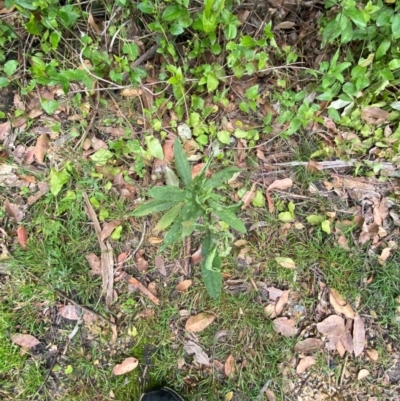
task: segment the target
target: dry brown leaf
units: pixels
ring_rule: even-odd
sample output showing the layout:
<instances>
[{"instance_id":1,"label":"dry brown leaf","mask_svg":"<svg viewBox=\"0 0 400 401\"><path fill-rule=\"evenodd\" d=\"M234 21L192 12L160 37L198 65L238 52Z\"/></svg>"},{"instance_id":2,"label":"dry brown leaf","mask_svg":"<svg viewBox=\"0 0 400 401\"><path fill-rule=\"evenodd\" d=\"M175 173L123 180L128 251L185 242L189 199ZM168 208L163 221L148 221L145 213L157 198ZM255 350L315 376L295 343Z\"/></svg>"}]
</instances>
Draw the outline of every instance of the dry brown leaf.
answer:
<instances>
[{"instance_id":1,"label":"dry brown leaf","mask_svg":"<svg viewBox=\"0 0 400 401\"><path fill-rule=\"evenodd\" d=\"M40 182L36 185L38 185L39 191L27 198L27 205L29 205L29 206L33 204L37 201L49 191L49 185L45 182Z\"/></svg>"},{"instance_id":2,"label":"dry brown leaf","mask_svg":"<svg viewBox=\"0 0 400 401\"><path fill-rule=\"evenodd\" d=\"M121 127L98 127L99 131L101 131L105 133L110 134L115 137L120 137L125 136L125 129Z\"/></svg>"},{"instance_id":3,"label":"dry brown leaf","mask_svg":"<svg viewBox=\"0 0 400 401\"><path fill-rule=\"evenodd\" d=\"M225 374L227 377L231 377L234 375L235 371L235 362L234 357L230 354L227 359L224 365L224 370Z\"/></svg>"},{"instance_id":4,"label":"dry brown leaf","mask_svg":"<svg viewBox=\"0 0 400 401\"><path fill-rule=\"evenodd\" d=\"M202 261L202 254L201 256L202 249L201 244L198 249L191 255L191 262L194 266Z\"/></svg>"},{"instance_id":5,"label":"dry brown leaf","mask_svg":"<svg viewBox=\"0 0 400 401\"><path fill-rule=\"evenodd\" d=\"M322 346L323 344L323 341L319 339L315 338L309 338L304 340L297 343L295 347L295 351L300 352L305 354L317 352Z\"/></svg>"},{"instance_id":6,"label":"dry brown leaf","mask_svg":"<svg viewBox=\"0 0 400 401\"><path fill-rule=\"evenodd\" d=\"M150 292L155 296L157 296L157 290L156 283L154 282L150 282L147 287Z\"/></svg>"},{"instance_id":7,"label":"dry brown leaf","mask_svg":"<svg viewBox=\"0 0 400 401\"><path fill-rule=\"evenodd\" d=\"M254 198L256 193L256 184L253 184L251 190L246 192L242 199L243 204L241 208L243 210L247 208L250 205Z\"/></svg>"},{"instance_id":8,"label":"dry brown leaf","mask_svg":"<svg viewBox=\"0 0 400 401\"><path fill-rule=\"evenodd\" d=\"M36 162L43 165L45 156L49 148L50 143L49 138L47 134L42 134L38 137L34 150L34 157Z\"/></svg>"},{"instance_id":9,"label":"dry brown leaf","mask_svg":"<svg viewBox=\"0 0 400 401\"><path fill-rule=\"evenodd\" d=\"M293 184L293 181L289 178L284 178L286 179L276 180L269 185L266 191L266 195L269 207L269 212L272 213L274 212L274 205L273 200L270 194L271 190L277 189L282 190L290 188Z\"/></svg>"},{"instance_id":10,"label":"dry brown leaf","mask_svg":"<svg viewBox=\"0 0 400 401\"><path fill-rule=\"evenodd\" d=\"M127 358L120 364L115 365L113 369L113 374L116 375L122 375L128 373L133 370L138 366L139 362L136 358L132 357L128 357L130 358Z\"/></svg>"},{"instance_id":11,"label":"dry brown leaf","mask_svg":"<svg viewBox=\"0 0 400 401\"><path fill-rule=\"evenodd\" d=\"M158 270L161 275L165 277L167 276L167 273L163 257L161 256L156 256L155 259L155 266Z\"/></svg>"},{"instance_id":12,"label":"dry brown leaf","mask_svg":"<svg viewBox=\"0 0 400 401\"><path fill-rule=\"evenodd\" d=\"M279 316L283 310L287 302L288 302L289 296L290 291L288 290L286 291L283 292L283 293L276 304L275 309L276 316Z\"/></svg>"},{"instance_id":13,"label":"dry brown leaf","mask_svg":"<svg viewBox=\"0 0 400 401\"><path fill-rule=\"evenodd\" d=\"M268 389L265 390L265 395L267 396L268 400L269 401L276 401L276 397L272 390Z\"/></svg>"},{"instance_id":14,"label":"dry brown leaf","mask_svg":"<svg viewBox=\"0 0 400 401\"><path fill-rule=\"evenodd\" d=\"M141 272L146 272L148 268L149 264L145 258L143 256L145 252L144 250L141 250L137 251L134 257L137 269Z\"/></svg>"},{"instance_id":15,"label":"dry brown leaf","mask_svg":"<svg viewBox=\"0 0 400 401\"><path fill-rule=\"evenodd\" d=\"M329 342L326 345L327 349L332 351L336 349L336 345L345 332L345 327L343 318L336 315L332 315L316 325L318 331L323 334L327 334Z\"/></svg>"},{"instance_id":16,"label":"dry brown leaf","mask_svg":"<svg viewBox=\"0 0 400 401\"><path fill-rule=\"evenodd\" d=\"M305 356L307 357L302 358L299 363L296 369L297 374L301 374L305 371L310 367L314 365L316 362L315 358L314 358L310 356Z\"/></svg>"},{"instance_id":17,"label":"dry brown leaf","mask_svg":"<svg viewBox=\"0 0 400 401\"><path fill-rule=\"evenodd\" d=\"M348 250L350 249L348 243L346 236L342 234L343 235L340 235L337 242L340 247L346 250Z\"/></svg>"},{"instance_id":18,"label":"dry brown leaf","mask_svg":"<svg viewBox=\"0 0 400 401\"><path fill-rule=\"evenodd\" d=\"M142 95L143 94L143 90L139 88L126 88L121 91L121 95L125 97L137 97Z\"/></svg>"},{"instance_id":19,"label":"dry brown leaf","mask_svg":"<svg viewBox=\"0 0 400 401\"><path fill-rule=\"evenodd\" d=\"M0 124L0 141L4 141L9 134L10 134L11 130L11 125L9 121L5 122Z\"/></svg>"},{"instance_id":20,"label":"dry brown leaf","mask_svg":"<svg viewBox=\"0 0 400 401\"><path fill-rule=\"evenodd\" d=\"M17 224L23 220L24 216L24 212L20 209L19 205L11 203L10 203L7 198L4 202L4 208L6 213L13 223Z\"/></svg>"},{"instance_id":21,"label":"dry brown leaf","mask_svg":"<svg viewBox=\"0 0 400 401\"><path fill-rule=\"evenodd\" d=\"M202 312L196 315L190 317L186 322L185 329L190 332L198 332L202 331L206 328L214 321L216 316L214 315Z\"/></svg>"},{"instance_id":22,"label":"dry brown leaf","mask_svg":"<svg viewBox=\"0 0 400 401\"><path fill-rule=\"evenodd\" d=\"M101 275L101 262L99 257L93 253L88 253L85 257L91 269L91 274L94 275Z\"/></svg>"},{"instance_id":23,"label":"dry brown leaf","mask_svg":"<svg viewBox=\"0 0 400 401\"><path fill-rule=\"evenodd\" d=\"M368 123L366 124L375 125L380 125L387 121L391 114L384 110L377 107L367 107L362 110L362 119Z\"/></svg>"},{"instance_id":24,"label":"dry brown leaf","mask_svg":"<svg viewBox=\"0 0 400 401\"><path fill-rule=\"evenodd\" d=\"M165 160L170 163L173 161L174 157L174 150L173 146L174 144L174 140L172 139L166 139L163 144L164 160Z\"/></svg>"},{"instance_id":25,"label":"dry brown leaf","mask_svg":"<svg viewBox=\"0 0 400 401\"><path fill-rule=\"evenodd\" d=\"M16 93L14 96L14 104L15 108L19 110L24 111L26 110L26 107L23 101L22 102L20 95Z\"/></svg>"},{"instance_id":26,"label":"dry brown leaf","mask_svg":"<svg viewBox=\"0 0 400 401\"><path fill-rule=\"evenodd\" d=\"M388 217L389 213L388 198L384 197L383 197L380 202L379 205L379 211L382 222Z\"/></svg>"},{"instance_id":27,"label":"dry brown leaf","mask_svg":"<svg viewBox=\"0 0 400 401\"><path fill-rule=\"evenodd\" d=\"M296 267L295 263L293 260L293 259L286 257L275 257L275 261L282 267L291 269L295 269Z\"/></svg>"},{"instance_id":28,"label":"dry brown leaf","mask_svg":"<svg viewBox=\"0 0 400 401\"><path fill-rule=\"evenodd\" d=\"M11 336L11 341L15 344L16 344L24 348L31 348L41 343L40 342L39 340L38 340L33 336L29 334L15 334Z\"/></svg>"},{"instance_id":29,"label":"dry brown leaf","mask_svg":"<svg viewBox=\"0 0 400 401\"><path fill-rule=\"evenodd\" d=\"M339 341L338 341L336 345L336 349L340 356L343 357L345 354L346 350L341 340Z\"/></svg>"},{"instance_id":30,"label":"dry brown leaf","mask_svg":"<svg viewBox=\"0 0 400 401\"><path fill-rule=\"evenodd\" d=\"M90 144L93 149L97 151L97 150L102 149L108 149L108 144L107 146L106 142L105 142L100 139L93 136L90 140Z\"/></svg>"},{"instance_id":31,"label":"dry brown leaf","mask_svg":"<svg viewBox=\"0 0 400 401\"><path fill-rule=\"evenodd\" d=\"M368 356L371 360L375 362L379 360L379 354L377 350L373 349L366 351Z\"/></svg>"},{"instance_id":32,"label":"dry brown leaf","mask_svg":"<svg viewBox=\"0 0 400 401\"><path fill-rule=\"evenodd\" d=\"M147 318L154 317L155 315L155 310L152 308L147 308L139 312L135 315L134 320L136 320L140 318Z\"/></svg>"},{"instance_id":33,"label":"dry brown leaf","mask_svg":"<svg viewBox=\"0 0 400 401\"><path fill-rule=\"evenodd\" d=\"M176 290L180 292L187 292L189 288L192 284L192 280L183 280L176 286Z\"/></svg>"},{"instance_id":34,"label":"dry brown leaf","mask_svg":"<svg viewBox=\"0 0 400 401\"><path fill-rule=\"evenodd\" d=\"M97 34L100 34L101 32L101 30L94 20L92 13L89 12L88 19L88 23Z\"/></svg>"},{"instance_id":35,"label":"dry brown leaf","mask_svg":"<svg viewBox=\"0 0 400 401\"><path fill-rule=\"evenodd\" d=\"M264 312L268 318L274 319L276 317L275 306L274 304L268 304L268 305L264 307Z\"/></svg>"},{"instance_id":36,"label":"dry brown leaf","mask_svg":"<svg viewBox=\"0 0 400 401\"><path fill-rule=\"evenodd\" d=\"M77 310L77 308L75 305L71 304L61 307L58 314L66 319L75 321L79 320L80 315Z\"/></svg>"},{"instance_id":37,"label":"dry brown leaf","mask_svg":"<svg viewBox=\"0 0 400 401\"><path fill-rule=\"evenodd\" d=\"M19 244L25 249L27 248L27 232L25 227L23 226L19 226L17 230L17 236Z\"/></svg>"},{"instance_id":38,"label":"dry brown leaf","mask_svg":"<svg viewBox=\"0 0 400 401\"><path fill-rule=\"evenodd\" d=\"M102 230L100 236L100 241L103 241L107 239L112 233L115 229L115 228L121 224L121 221L119 220L114 220L110 222L108 222L103 224Z\"/></svg>"},{"instance_id":39,"label":"dry brown leaf","mask_svg":"<svg viewBox=\"0 0 400 401\"><path fill-rule=\"evenodd\" d=\"M295 321L287 318L288 317L282 317L274 320L274 322L275 330L282 335L286 337L293 336L297 333L297 330L295 326Z\"/></svg>"},{"instance_id":40,"label":"dry brown leaf","mask_svg":"<svg viewBox=\"0 0 400 401\"><path fill-rule=\"evenodd\" d=\"M193 341L189 340L184 344L184 350L190 355L194 354L194 360L198 363L207 366L211 365L210 364L209 358L208 356L200 346Z\"/></svg>"},{"instance_id":41,"label":"dry brown leaf","mask_svg":"<svg viewBox=\"0 0 400 401\"><path fill-rule=\"evenodd\" d=\"M363 379L368 376L369 376L370 372L366 369L361 369L358 374L357 378L359 381Z\"/></svg>"},{"instance_id":42,"label":"dry brown leaf","mask_svg":"<svg viewBox=\"0 0 400 401\"><path fill-rule=\"evenodd\" d=\"M193 179L200 174L201 171L205 165L205 163L199 163L195 165L191 168L192 179Z\"/></svg>"},{"instance_id":43,"label":"dry brown leaf","mask_svg":"<svg viewBox=\"0 0 400 401\"><path fill-rule=\"evenodd\" d=\"M355 315L354 311L349 303L346 302L338 291L332 288L330 288L329 297L330 303L334 309L336 313L340 314L340 313L344 314L346 318L354 319Z\"/></svg>"},{"instance_id":44,"label":"dry brown leaf","mask_svg":"<svg viewBox=\"0 0 400 401\"><path fill-rule=\"evenodd\" d=\"M366 341L364 324L360 316L357 315L354 320L353 336L354 350L355 357L358 357L363 351L366 344Z\"/></svg>"},{"instance_id":45,"label":"dry brown leaf","mask_svg":"<svg viewBox=\"0 0 400 401\"><path fill-rule=\"evenodd\" d=\"M388 247L382 250L381 254L378 258L378 263L383 266L390 255L392 248Z\"/></svg>"},{"instance_id":46,"label":"dry brown leaf","mask_svg":"<svg viewBox=\"0 0 400 401\"><path fill-rule=\"evenodd\" d=\"M269 294L269 298L274 301L278 299L278 298L282 296L283 292L283 291L277 288L273 287L268 287L267 290Z\"/></svg>"}]
</instances>

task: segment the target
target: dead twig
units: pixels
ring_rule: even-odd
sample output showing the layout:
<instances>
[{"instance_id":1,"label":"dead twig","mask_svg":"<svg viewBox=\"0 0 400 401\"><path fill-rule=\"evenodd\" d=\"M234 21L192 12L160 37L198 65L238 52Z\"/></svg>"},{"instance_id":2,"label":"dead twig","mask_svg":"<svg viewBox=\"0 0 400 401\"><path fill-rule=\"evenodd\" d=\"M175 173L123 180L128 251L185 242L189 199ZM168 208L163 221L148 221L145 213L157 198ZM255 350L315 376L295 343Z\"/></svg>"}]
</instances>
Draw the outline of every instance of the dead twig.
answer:
<instances>
[{"instance_id":1,"label":"dead twig","mask_svg":"<svg viewBox=\"0 0 400 401\"><path fill-rule=\"evenodd\" d=\"M141 283L135 278L126 273L125 272L122 276L123 279L134 286L151 300L154 304L159 305L160 303L159 299L155 296Z\"/></svg>"}]
</instances>

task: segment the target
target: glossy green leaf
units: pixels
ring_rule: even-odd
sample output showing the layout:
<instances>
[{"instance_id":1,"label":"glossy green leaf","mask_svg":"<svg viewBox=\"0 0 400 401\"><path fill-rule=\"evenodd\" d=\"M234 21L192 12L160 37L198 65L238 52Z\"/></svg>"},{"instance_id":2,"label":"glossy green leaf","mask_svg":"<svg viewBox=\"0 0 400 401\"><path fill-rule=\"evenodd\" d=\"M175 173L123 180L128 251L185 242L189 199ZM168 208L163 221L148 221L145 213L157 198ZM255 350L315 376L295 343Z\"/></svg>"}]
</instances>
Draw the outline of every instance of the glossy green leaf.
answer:
<instances>
[{"instance_id":1,"label":"glossy green leaf","mask_svg":"<svg viewBox=\"0 0 400 401\"><path fill-rule=\"evenodd\" d=\"M171 208L170 210L166 212L158 222L155 227L154 230L159 231L163 231L166 229L175 221L181 210L183 205L184 204L180 203Z\"/></svg>"},{"instance_id":2,"label":"glossy green leaf","mask_svg":"<svg viewBox=\"0 0 400 401\"><path fill-rule=\"evenodd\" d=\"M202 244L202 258L201 266L202 276L208 293L211 297L215 299L219 299L220 297L222 286L221 261L217 251L216 245L213 246L212 241L211 233L208 231Z\"/></svg>"},{"instance_id":3,"label":"glossy green leaf","mask_svg":"<svg viewBox=\"0 0 400 401\"><path fill-rule=\"evenodd\" d=\"M264 207L265 205L265 197L262 190L257 190L253 200L252 203L254 207Z\"/></svg>"},{"instance_id":4,"label":"glossy green leaf","mask_svg":"<svg viewBox=\"0 0 400 401\"><path fill-rule=\"evenodd\" d=\"M173 201L157 200L154 200L150 201L140 205L133 211L132 216L137 217L141 217L150 214L163 211L171 208L177 204L178 203Z\"/></svg>"},{"instance_id":5,"label":"glossy green leaf","mask_svg":"<svg viewBox=\"0 0 400 401\"><path fill-rule=\"evenodd\" d=\"M9 83L8 79L4 77L0 77L0 88L7 87Z\"/></svg>"},{"instance_id":6,"label":"glossy green leaf","mask_svg":"<svg viewBox=\"0 0 400 401\"><path fill-rule=\"evenodd\" d=\"M398 11L394 16L392 21L392 25L391 25L393 37L395 39L399 39L400 37L400 15Z\"/></svg>"},{"instance_id":7,"label":"glossy green leaf","mask_svg":"<svg viewBox=\"0 0 400 401\"><path fill-rule=\"evenodd\" d=\"M281 221L285 223L290 222L294 220L294 216L289 212L281 212L280 214L279 212L278 219Z\"/></svg>"},{"instance_id":8,"label":"glossy green leaf","mask_svg":"<svg viewBox=\"0 0 400 401\"><path fill-rule=\"evenodd\" d=\"M378 60L382 58L382 57L386 55L391 45L391 41L387 39L384 39L380 44L377 50L376 51L375 56L376 60Z\"/></svg>"},{"instance_id":9,"label":"glossy green leaf","mask_svg":"<svg viewBox=\"0 0 400 401\"><path fill-rule=\"evenodd\" d=\"M184 186L188 186L192 180L191 170L190 165L184 152L181 144L178 138L176 138L174 143L175 163L178 174L182 181Z\"/></svg>"},{"instance_id":10,"label":"glossy green leaf","mask_svg":"<svg viewBox=\"0 0 400 401\"><path fill-rule=\"evenodd\" d=\"M230 143L230 139L231 135L229 131L225 130L224 130L217 132L217 137L220 142L224 144L228 144Z\"/></svg>"},{"instance_id":11,"label":"glossy green leaf","mask_svg":"<svg viewBox=\"0 0 400 401\"><path fill-rule=\"evenodd\" d=\"M177 19L178 19L181 14L182 10L180 6L176 4L171 4L173 5L168 5L165 9L162 15L162 20L165 21L173 21Z\"/></svg>"}]
</instances>

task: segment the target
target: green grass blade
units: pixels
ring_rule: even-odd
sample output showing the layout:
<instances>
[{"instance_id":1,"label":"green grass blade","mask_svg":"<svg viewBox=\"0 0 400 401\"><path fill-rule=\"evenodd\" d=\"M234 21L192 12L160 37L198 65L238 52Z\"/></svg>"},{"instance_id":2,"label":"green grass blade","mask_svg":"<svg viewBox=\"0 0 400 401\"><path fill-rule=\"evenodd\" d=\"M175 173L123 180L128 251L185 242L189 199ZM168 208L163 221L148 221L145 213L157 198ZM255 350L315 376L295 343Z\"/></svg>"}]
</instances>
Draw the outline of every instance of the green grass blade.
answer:
<instances>
[{"instance_id":1,"label":"green grass blade","mask_svg":"<svg viewBox=\"0 0 400 401\"><path fill-rule=\"evenodd\" d=\"M185 187L191 183L192 179L191 170L190 165L184 152L181 144L178 138L176 138L174 143L175 163L177 172L183 183Z\"/></svg>"}]
</instances>

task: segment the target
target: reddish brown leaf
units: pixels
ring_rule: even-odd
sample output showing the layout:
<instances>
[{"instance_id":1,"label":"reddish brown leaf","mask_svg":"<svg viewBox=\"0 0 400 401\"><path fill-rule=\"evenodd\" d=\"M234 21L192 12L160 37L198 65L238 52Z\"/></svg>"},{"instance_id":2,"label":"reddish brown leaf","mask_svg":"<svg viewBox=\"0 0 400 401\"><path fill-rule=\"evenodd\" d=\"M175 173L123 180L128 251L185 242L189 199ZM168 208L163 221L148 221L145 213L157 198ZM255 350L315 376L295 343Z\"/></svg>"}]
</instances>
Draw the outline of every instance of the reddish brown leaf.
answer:
<instances>
[{"instance_id":1,"label":"reddish brown leaf","mask_svg":"<svg viewBox=\"0 0 400 401\"><path fill-rule=\"evenodd\" d=\"M144 250L141 250L137 251L134 257L137 268L140 272L146 272L148 268L149 264L145 258L143 256L145 252Z\"/></svg>"},{"instance_id":2,"label":"reddish brown leaf","mask_svg":"<svg viewBox=\"0 0 400 401\"><path fill-rule=\"evenodd\" d=\"M331 315L323 321L317 324L317 330L321 333L327 335L329 341L326 345L327 349L332 351L336 349L336 345L345 332L345 327L343 318L339 316L335 315Z\"/></svg>"},{"instance_id":3,"label":"reddish brown leaf","mask_svg":"<svg viewBox=\"0 0 400 401\"><path fill-rule=\"evenodd\" d=\"M93 253L88 253L85 257L91 269L91 274L94 275L101 275L101 262L99 257Z\"/></svg>"},{"instance_id":4,"label":"reddish brown leaf","mask_svg":"<svg viewBox=\"0 0 400 401\"><path fill-rule=\"evenodd\" d=\"M157 296L157 290L156 283L154 282L150 282L147 287L150 292L155 296Z\"/></svg>"},{"instance_id":5,"label":"reddish brown leaf","mask_svg":"<svg viewBox=\"0 0 400 401\"><path fill-rule=\"evenodd\" d=\"M354 350L355 357L358 357L363 351L366 344L366 341L364 324L360 316L357 315L354 320L353 336Z\"/></svg>"},{"instance_id":6,"label":"reddish brown leaf","mask_svg":"<svg viewBox=\"0 0 400 401\"><path fill-rule=\"evenodd\" d=\"M267 290L269 294L269 298L274 301L278 299L278 298L282 296L283 292L283 291L277 288L273 287L268 287Z\"/></svg>"},{"instance_id":7,"label":"reddish brown leaf","mask_svg":"<svg viewBox=\"0 0 400 401\"><path fill-rule=\"evenodd\" d=\"M8 215L13 222L17 224L17 223L21 222L24 217L24 212L20 209L19 205L11 203L10 203L7 198L4 202L4 206L6 214Z\"/></svg>"},{"instance_id":8,"label":"reddish brown leaf","mask_svg":"<svg viewBox=\"0 0 400 401\"><path fill-rule=\"evenodd\" d=\"M230 354L227 359L224 365L224 370L225 374L227 377L231 377L234 375L235 371L235 362L234 357Z\"/></svg>"},{"instance_id":9,"label":"reddish brown leaf","mask_svg":"<svg viewBox=\"0 0 400 401\"><path fill-rule=\"evenodd\" d=\"M36 162L43 165L45 156L49 148L50 142L49 143L49 138L47 134L42 134L38 137L34 150L34 157Z\"/></svg>"},{"instance_id":10,"label":"reddish brown leaf","mask_svg":"<svg viewBox=\"0 0 400 401\"><path fill-rule=\"evenodd\" d=\"M296 324L294 320L289 319L286 317L282 317L274 320L274 322L275 330L282 335L287 337L292 336L294 336L297 332L295 325Z\"/></svg>"},{"instance_id":11,"label":"reddish brown leaf","mask_svg":"<svg viewBox=\"0 0 400 401\"><path fill-rule=\"evenodd\" d=\"M11 336L11 338L12 342L22 347L27 348L31 348L41 343L40 342L39 340L38 340L33 336L29 334L15 334Z\"/></svg>"},{"instance_id":12,"label":"reddish brown leaf","mask_svg":"<svg viewBox=\"0 0 400 401\"><path fill-rule=\"evenodd\" d=\"M183 281L179 283L176 287L176 290L180 292L187 292L189 288L192 284L192 280L183 280Z\"/></svg>"},{"instance_id":13,"label":"reddish brown leaf","mask_svg":"<svg viewBox=\"0 0 400 401\"><path fill-rule=\"evenodd\" d=\"M309 353L313 353L317 351L322 347L323 343L323 341L319 339L315 338L309 338L304 340L297 343L295 347L295 351L300 352L305 354Z\"/></svg>"},{"instance_id":14,"label":"reddish brown leaf","mask_svg":"<svg viewBox=\"0 0 400 401\"><path fill-rule=\"evenodd\" d=\"M193 179L200 174L201 171L205 165L205 163L199 163L195 165L191 168L192 179Z\"/></svg>"},{"instance_id":15,"label":"reddish brown leaf","mask_svg":"<svg viewBox=\"0 0 400 401\"><path fill-rule=\"evenodd\" d=\"M302 358L299 363L296 369L297 374L301 374L302 373L310 367L314 365L316 362L315 358L314 358L310 356L305 356L307 357Z\"/></svg>"},{"instance_id":16,"label":"reddish brown leaf","mask_svg":"<svg viewBox=\"0 0 400 401\"><path fill-rule=\"evenodd\" d=\"M282 190L290 188L293 184L293 182L290 178L286 178L284 179L276 180L271 184L269 186L266 191L266 196L268 203L270 213L274 212L274 205L273 200L270 194L271 190L277 189Z\"/></svg>"},{"instance_id":17,"label":"reddish brown leaf","mask_svg":"<svg viewBox=\"0 0 400 401\"><path fill-rule=\"evenodd\" d=\"M136 358L132 357L128 357L130 358L127 358L120 364L115 365L113 369L113 374L116 375L122 375L130 372L136 368L138 366L139 362Z\"/></svg>"},{"instance_id":18,"label":"reddish brown leaf","mask_svg":"<svg viewBox=\"0 0 400 401\"><path fill-rule=\"evenodd\" d=\"M214 321L216 316L214 315L202 312L196 315L190 317L186 322L185 329L190 332L198 332L202 331L207 327Z\"/></svg>"},{"instance_id":19,"label":"reddish brown leaf","mask_svg":"<svg viewBox=\"0 0 400 401\"><path fill-rule=\"evenodd\" d=\"M0 124L0 141L4 141L9 134L10 134L11 130L11 125L9 121L5 122Z\"/></svg>"},{"instance_id":20,"label":"reddish brown leaf","mask_svg":"<svg viewBox=\"0 0 400 401\"><path fill-rule=\"evenodd\" d=\"M201 244L200 247L192 254L191 258L191 262L194 266L195 265L201 262L202 258L201 254L202 250Z\"/></svg>"},{"instance_id":21,"label":"reddish brown leaf","mask_svg":"<svg viewBox=\"0 0 400 401\"><path fill-rule=\"evenodd\" d=\"M253 184L251 190L246 192L242 199L243 203L242 207L240 208L243 210L247 208L250 205L254 198L256 193L256 184Z\"/></svg>"},{"instance_id":22,"label":"reddish brown leaf","mask_svg":"<svg viewBox=\"0 0 400 401\"><path fill-rule=\"evenodd\" d=\"M79 320L79 314L75 305L69 304L71 305L66 305L62 307L59 311L59 314L66 319L75 321Z\"/></svg>"},{"instance_id":23,"label":"reddish brown leaf","mask_svg":"<svg viewBox=\"0 0 400 401\"><path fill-rule=\"evenodd\" d=\"M25 249L27 248L27 232L25 227L23 226L19 226L17 230L17 235L19 244Z\"/></svg>"},{"instance_id":24,"label":"reddish brown leaf","mask_svg":"<svg viewBox=\"0 0 400 401\"><path fill-rule=\"evenodd\" d=\"M345 317L352 319L354 319L355 314L350 304L346 302L338 291L332 288L330 288L329 299L332 306L337 314L341 314L345 315Z\"/></svg>"},{"instance_id":25,"label":"reddish brown leaf","mask_svg":"<svg viewBox=\"0 0 400 401\"><path fill-rule=\"evenodd\" d=\"M164 160L165 160L170 163L173 161L174 157L174 151L173 147L174 143L174 140L170 139L166 139L163 144Z\"/></svg>"},{"instance_id":26,"label":"reddish brown leaf","mask_svg":"<svg viewBox=\"0 0 400 401\"><path fill-rule=\"evenodd\" d=\"M141 311L136 314L134 320L141 318L147 318L154 317L155 315L155 310L151 308L147 308Z\"/></svg>"},{"instance_id":27,"label":"reddish brown leaf","mask_svg":"<svg viewBox=\"0 0 400 401\"><path fill-rule=\"evenodd\" d=\"M266 389L265 392L266 397L267 395L268 401L276 401L276 397L274 393L271 389Z\"/></svg>"},{"instance_id":28,"label":"reddish brown leaf","mask_svg":"<svg viewBox=\"0 0 400 401\"><path fill-rule=\"evenodd\" d=\"M119 220L113 220L113 221L106 223L103 224L102 230L100 236L100 240L103 241L107 239L112 233L115 229L115 228L121 224L121 221Z\"/></svg>"},{"instance_id":29,"label":"reddish brown leaf","mask_svg":"<svg viewBox=\"0 0 400 401\"><path fill-rule=\"evenodd\" d=\"M381 254L378 258L378 260L379 264L383 266L390 255L392 248L388 247L382 250Z\"/></svg>"}]
</instances>

